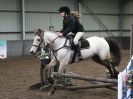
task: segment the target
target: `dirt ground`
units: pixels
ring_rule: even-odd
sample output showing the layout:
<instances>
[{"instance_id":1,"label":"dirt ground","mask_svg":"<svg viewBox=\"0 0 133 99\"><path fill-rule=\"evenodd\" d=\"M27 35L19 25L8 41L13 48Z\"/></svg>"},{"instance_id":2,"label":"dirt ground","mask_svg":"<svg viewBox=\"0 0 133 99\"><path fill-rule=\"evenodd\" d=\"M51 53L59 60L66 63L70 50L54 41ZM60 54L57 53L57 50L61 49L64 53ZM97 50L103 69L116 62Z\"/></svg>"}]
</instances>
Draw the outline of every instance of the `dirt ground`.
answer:
<instances>
[{"instance_id":1,"label":"dirt ground","mask_svg":"<svg viewBox=\"0 0 133 99\"><path fill-rule=\"evenodd\" d=\"M9 58L4 60L0 60L0 99L117 99L117 91L110 90L105 88L93 89L85 89L72 91L70 90L64 90L60 89L56 90L55 95L53 96L48 96L48 91L33 90L29 90L28 87L39 82L40 80L39 75L40 63L36 56L27 56L23 57ZM88 59L88 60L70 65L69 66L69 70L72 72L84 75L92 76L103 77L105 76L105 68L102 66L94 62L90 59ZM125 50L123 51L122 52L122 60L120 66L117 68L121 71L125 68L129 60L129 50Z\"/></svg>"}]
</instances>

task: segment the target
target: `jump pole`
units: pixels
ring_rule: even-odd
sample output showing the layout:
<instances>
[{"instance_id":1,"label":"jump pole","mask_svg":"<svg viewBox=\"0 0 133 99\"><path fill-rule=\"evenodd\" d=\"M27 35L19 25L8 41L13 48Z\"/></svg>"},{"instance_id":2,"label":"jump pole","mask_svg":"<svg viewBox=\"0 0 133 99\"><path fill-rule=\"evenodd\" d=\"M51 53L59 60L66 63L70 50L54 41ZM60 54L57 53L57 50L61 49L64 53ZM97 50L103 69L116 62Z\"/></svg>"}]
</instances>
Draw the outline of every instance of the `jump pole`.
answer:
<instances>
[{"instance_id":1,"label":"jump pole","mask_svg":"<svg viewBox=\"0 0 133 99\"><path fill-rule=\"evenodd\" d=\"M100 84L96 84L83 86L72 86L66 88L68 89L72 89L70 90L79 89L86 89L99 88L109 87L116 86L116 84L108 83L102 83Z\"/></svg>"},{"instance_id":2,"label":"jump pole","mask_svg":"<svg viewBox=\"0 0 133 99\"><path fill-rule=\"evenodd\" d=\"M106 83L99 82L93 81L86 81L88 82L92 85L90 86L91 85L87 86L89 85L85 86L87 85L83 86L74 86L66 87L66 88L71 90L80 89L85 89L98 88L103 88L101 87L109 89L116 91L117 91L117 87L116 86L118 85L114 84L116 85L109 83L110 84ZM68 72L67 74L75 75L79 75L80 74L76 74L72 72ZM93 83L94 86L92 86Z\"/></svg>"},{"instance_id":3,"label":"jump pole","mask_svg":"<svg viewBox=\"0 0 133 99\"><path fill-rule=\"evenodd\" d=\"M108 79L97 77L90 77L86 76L74 75L66 74L58 75L60 74L53 72L55 73L51 73L56 77L63 77L76 79L80 80L89 81L94 81L107 83L116 84L117 86L117 80L115 79Z\"/></svg>"}]
</instances>

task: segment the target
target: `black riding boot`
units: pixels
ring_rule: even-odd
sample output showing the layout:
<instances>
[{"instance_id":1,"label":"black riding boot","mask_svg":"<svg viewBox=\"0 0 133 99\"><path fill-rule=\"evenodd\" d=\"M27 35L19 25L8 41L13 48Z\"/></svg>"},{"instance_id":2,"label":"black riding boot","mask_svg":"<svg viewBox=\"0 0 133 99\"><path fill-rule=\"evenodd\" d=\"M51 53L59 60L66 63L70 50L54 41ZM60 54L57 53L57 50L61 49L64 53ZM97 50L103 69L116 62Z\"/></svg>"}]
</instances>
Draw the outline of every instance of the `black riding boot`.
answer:
<instances>
[{"instance_id":1,"label":"black riding boot","mask_svg":"<svg viewBox=\"0 0 133 99\"><path fill-rule=\"evenodd\" d=\"M77 43L76 47L78 55L79 60L83 60L83 57L82 57L79 45Z\"/></svg>"}]
</instances>

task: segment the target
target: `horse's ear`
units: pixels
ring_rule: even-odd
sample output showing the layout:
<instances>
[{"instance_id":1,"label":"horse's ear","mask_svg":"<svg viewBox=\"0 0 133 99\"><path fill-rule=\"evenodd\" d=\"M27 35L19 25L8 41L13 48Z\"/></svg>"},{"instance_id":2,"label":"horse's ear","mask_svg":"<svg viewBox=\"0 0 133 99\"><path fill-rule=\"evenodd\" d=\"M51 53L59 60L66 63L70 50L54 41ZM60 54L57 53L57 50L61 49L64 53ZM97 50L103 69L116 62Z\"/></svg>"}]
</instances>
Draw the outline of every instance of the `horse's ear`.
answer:
<instances>
[{"instance_id":1,"label":"horse's ear","mask_svg":"<svg viewBox=\"0 0 133 99\"><path fill-rule=\"evenodd\" d=\"M42 31L44 31L40 28L37 30Z\"/></svg>"},{"instance_id":2,"label":"horse's ear","mask_svg":"<svg viewBox=\"0 0 133 99\"><path fill-rule=\"evenodd\" d=\"M34 29L34 35L36 32L35 27Z\"/></svg>"},{"instance_id":3,"label":"horse's ear","mask_svg":"<svg viewBox=\"0 0 133 99\"><path fill-rule=\"evenodd\" d=\"M40 33L43 31L39 28L38 31Z\"/></svg>"},{"instance_id":4,"label":"horse's ear","mask_svg":"<svg viewBox=\"0 0 133 99\"><path fill-rule=\"evenodd\" d=\"M43 32L45 32L45 30L43 30L40 28L39 27L38 31Z\"/></svg>"}]
</instances>

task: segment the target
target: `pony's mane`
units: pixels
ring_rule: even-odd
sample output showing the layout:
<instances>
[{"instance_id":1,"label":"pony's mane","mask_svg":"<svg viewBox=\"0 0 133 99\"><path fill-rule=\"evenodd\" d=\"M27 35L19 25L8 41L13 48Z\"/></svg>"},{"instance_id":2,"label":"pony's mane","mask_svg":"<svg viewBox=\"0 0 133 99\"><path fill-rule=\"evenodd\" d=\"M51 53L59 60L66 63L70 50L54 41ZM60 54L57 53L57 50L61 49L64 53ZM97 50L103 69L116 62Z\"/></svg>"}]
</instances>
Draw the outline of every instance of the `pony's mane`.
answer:
<instances>
[{"instance_id":1,"label":"pony's mane","mask_svg":"<svg viewBox=\"0 0 133 99\"><path fill-rule=\"evenodd\" d=\"M51 31L45 30L45 33L49 33L52 34L57 35L57 33L53 31Z\"/></svg>"},{"instance_id":2,"label":"pony's mane","mask_svg":"<svg viewBox=\"0 0 133 99\"><path fill-rule=\"evenodd\" d=\"M46 30L44 31L46 32L55 33L57 32Z\"/></svg>"}]
</instances>

